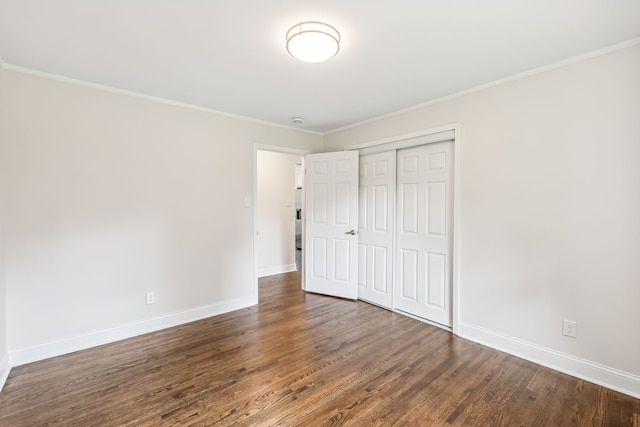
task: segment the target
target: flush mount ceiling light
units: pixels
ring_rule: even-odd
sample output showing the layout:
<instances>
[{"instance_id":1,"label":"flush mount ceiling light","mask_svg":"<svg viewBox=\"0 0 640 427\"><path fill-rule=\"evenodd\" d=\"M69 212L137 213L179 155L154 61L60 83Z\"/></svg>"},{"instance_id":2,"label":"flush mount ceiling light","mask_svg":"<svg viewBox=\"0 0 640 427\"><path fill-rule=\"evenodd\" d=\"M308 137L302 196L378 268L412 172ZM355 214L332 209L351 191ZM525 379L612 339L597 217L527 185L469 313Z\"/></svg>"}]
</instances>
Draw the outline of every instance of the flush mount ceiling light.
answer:
<instances>
[{"instance_id":1,"label":"flush mount ceiling light","mask_svg":"<svg viewBox=\"0 0 640 427\"><path fill-rule=\"evenodd\" d=\"M340 45L340 35L334 27L320 22L311 21L299 23L293 26L286 34L286 47L288 52L294 57L305 62L322 62L330 59L338 53Z\"/></svg>"}]
</instances>

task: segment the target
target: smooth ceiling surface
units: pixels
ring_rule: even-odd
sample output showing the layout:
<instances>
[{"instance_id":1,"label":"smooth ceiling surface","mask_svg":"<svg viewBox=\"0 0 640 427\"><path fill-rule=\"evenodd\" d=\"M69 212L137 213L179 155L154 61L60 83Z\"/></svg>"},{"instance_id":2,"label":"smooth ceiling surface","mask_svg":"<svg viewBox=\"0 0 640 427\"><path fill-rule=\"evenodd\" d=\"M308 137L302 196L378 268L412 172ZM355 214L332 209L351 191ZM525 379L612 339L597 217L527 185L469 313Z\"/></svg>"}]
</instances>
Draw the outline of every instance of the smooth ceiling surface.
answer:
<instances>
[{"instance_id":1,"label":"smooth ceiling surface","mask_svg":"<svg viewBox=\"0 0 640 427\"><path fill-rule=\"evenodd\" d=\"M319 1L295 0L0 0L0 57L8 68L25 68L241 116L322 133L404 109L532 69L640 37L640 0L327 0ZM322 20L338 28L343 38L340 54L324 64L305 64L289 56L285 49L285 32L293 25L304 20ZM303 125L291 124L291 116L305 117Z\"/></svg>"}]
</instances>

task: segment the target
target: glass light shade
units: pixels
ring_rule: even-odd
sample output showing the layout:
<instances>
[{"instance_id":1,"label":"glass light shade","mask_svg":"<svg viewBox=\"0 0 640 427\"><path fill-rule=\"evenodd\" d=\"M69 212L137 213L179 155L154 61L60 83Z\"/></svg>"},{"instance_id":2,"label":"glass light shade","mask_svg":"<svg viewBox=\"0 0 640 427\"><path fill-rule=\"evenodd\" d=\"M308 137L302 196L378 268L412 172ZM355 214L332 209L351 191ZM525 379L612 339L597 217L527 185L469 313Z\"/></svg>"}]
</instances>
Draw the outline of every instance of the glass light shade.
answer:
<instances>
[{"instance_id":1,"label":"glass light shade","mask_svg":"<svg viewBox=\"0 0 640 427\"><path fill-rule=\"evenodd\" d=\"M339 52L340 36L337 30L331 26L320 22L304 22L295 25L288 31L286 36L287 42L286 44L287 50L293 57L305 62L322 62L330 59Z\"/></svg>"}]
</instances>

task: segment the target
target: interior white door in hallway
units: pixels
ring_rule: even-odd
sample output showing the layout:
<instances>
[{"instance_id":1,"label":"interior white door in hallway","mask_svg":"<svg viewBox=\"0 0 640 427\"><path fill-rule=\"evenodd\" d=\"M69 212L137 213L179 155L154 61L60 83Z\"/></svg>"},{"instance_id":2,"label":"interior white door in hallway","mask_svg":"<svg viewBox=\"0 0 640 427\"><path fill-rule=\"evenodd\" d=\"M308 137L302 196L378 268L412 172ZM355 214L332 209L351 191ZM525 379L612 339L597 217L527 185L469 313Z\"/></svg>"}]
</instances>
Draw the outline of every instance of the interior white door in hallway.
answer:
<instances>
[{"instance_id":1,"label":"interior white door in hallway","mask_svg":"<svg viewBox=\"0 0 640 427\"><path fill-rule=\"evenodd\" d=\"M374 154L360 156L359 225L358 261L358 298L390 309L393 303L393 247L395 202L396 160L396 150Z\"/></svg>"},{"instance_id":2,"label":"interior white door in hallway","mask_svg":"<svg viewBox=\"0 0 640 427\"><path fill-rule=\"evenodd\" d=\"M453 177L453 142L442 142L404 149L397 151L397 191L398 201L396 245L396 292L395 309L441 324L448 327L452 326L451 300L452 296L452 232L453 212L452 199Z\"/></svg>"},{"instance_id":3,"label":"interior white door in hallway","mask_svg":"<svg viewBox=\"0 0 640 427\"><path fill-rule=\"evenodd\" d=\"M344 151L333 153L310 154L306 156L306 209L304 209L306 222L305 235L305 290L318 293L352 299L358 299L358 234L358 183L359 155L358 151Z\"/></svg>"}]
</instances>

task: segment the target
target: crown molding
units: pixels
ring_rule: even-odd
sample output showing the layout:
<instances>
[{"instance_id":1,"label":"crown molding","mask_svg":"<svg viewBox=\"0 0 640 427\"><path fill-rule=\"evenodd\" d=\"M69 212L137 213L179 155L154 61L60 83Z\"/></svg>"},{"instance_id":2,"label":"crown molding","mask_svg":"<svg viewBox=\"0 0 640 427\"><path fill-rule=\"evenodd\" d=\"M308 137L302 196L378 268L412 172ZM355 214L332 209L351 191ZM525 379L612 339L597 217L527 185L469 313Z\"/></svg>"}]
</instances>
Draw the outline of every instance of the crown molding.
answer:
<instances>
[{"instance_id":1,"label":"crown molding","mask_svg":"<svg viewBox=\"0 0 640 427\"><path fill-rule=\"evenodd\" d=\"M314 135L324 136L400 115L438 104L480 91L573 64L635 46L640 44L640 37L600 49L579 55L507 77L490 82L452 94L389 113L324 132L315 131L302 129L240 115L229 113L171 100L152 96L77 79L71 78L5 63L0 57L0 69L4 69L40 77L104 91L138 98L202 112L251 122Z\"/></svg>"},{"instance_id":2,"label":"crown molding","mask_svg":"<svg viewBox=\"0 0 640 427\"><path fill-rule=\"evenodd\" d=\"M569 58L507 77L487 83L452 94L406 108L365 120L324 133L326 135L339 132L363 125L404 114L455 99L470 94L507 83L546 72L597 57L635 46L640 44L640 37L620 43Z\"/></svg>"},{"instance_id":3,"label":"crown molding","mask_svg":"<svg viewBox=\"0 0 640 427\"><path fill-rule=\"evenodd\" d=\"M244 116L220 111L159 97L143 94L136 92L99 84L87 81L36 70L11 64L4 63L4 69L20 73L80 86L111 93L133 97L163 104L230 118L247 121L253 123L316 135L324 135L319 132L297 128L276 123Z\"/></svg>"}]
</instances>

